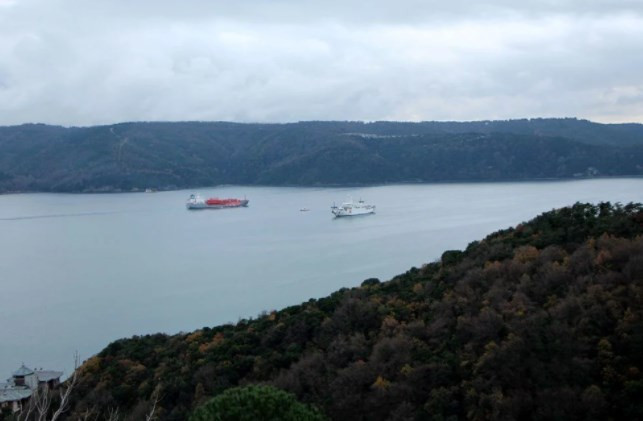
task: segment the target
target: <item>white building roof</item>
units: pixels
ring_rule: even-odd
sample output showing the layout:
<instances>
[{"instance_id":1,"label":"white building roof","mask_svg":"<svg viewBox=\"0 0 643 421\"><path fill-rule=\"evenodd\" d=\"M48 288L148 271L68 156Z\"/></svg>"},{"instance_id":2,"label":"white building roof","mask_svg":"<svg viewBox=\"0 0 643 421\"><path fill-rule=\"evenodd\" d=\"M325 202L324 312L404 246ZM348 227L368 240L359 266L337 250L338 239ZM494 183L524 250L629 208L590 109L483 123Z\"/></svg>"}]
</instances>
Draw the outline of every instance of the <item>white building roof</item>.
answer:
<instances>
[{"instance_id":1,"label":"white building roof","mask_svg":"<svg viewBox=\"0 0 643 421\"><path fill-rule=\"evenodd\" d=\"M32 369L28 368L23 364L21 367L12 374L15 377L21 377L29 375L34 373L34 371Z\"/></svg>"},{"instance_id":2,"label":"white building roof","mask_svg":"<svg viewBox=\"0 0 643 421\"><path fill-rule=\"evenodd\" d=\"M12 387L5 389L0 389L0 403L18 401L25 399L31 396L32 390L27 387Z\"/></svg>"},{"instance_id":3,"label":"white building roof","mask_svg":"<svg viewBox=\"0 0 643 421\"><path fill-rule=\"evenodd\" d=\"M63 372L48 370L36 370L35 373L37 377L39 382L47 382L51 380L55 380L60 378L62 376Z\"/></svg>"}]
</instances>

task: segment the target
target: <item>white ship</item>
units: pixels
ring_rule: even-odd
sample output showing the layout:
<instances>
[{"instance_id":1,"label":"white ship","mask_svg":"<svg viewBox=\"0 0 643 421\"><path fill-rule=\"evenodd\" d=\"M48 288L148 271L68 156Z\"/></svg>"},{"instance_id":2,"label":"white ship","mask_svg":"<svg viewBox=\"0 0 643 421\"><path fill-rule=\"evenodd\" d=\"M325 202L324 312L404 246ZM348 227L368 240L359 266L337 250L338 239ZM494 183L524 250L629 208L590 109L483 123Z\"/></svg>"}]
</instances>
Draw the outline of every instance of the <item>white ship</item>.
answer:
<instances>
[{"instance_id":1,"label":"white ship","mask_svg":"<svg viewBox=\"0 0 643 421\"><path fill-rule=\"evenodd\" d=\"M343 203L339 206L334 205L331 207L331 211L335 217L353 216L369 214L375 213L375 205L371 205L367 204L361 199L356 203L351 200Z\"/></svg>"}]
</instances>

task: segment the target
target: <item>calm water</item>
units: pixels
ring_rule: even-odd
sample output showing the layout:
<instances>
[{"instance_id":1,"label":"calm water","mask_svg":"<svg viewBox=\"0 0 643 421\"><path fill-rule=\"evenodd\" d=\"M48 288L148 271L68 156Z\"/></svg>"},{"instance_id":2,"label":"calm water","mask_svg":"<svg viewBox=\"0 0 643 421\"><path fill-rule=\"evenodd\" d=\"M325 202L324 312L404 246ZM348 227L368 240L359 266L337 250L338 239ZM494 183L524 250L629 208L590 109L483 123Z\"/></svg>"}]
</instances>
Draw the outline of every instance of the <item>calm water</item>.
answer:
<instances>
[{"instance_id":1,"label":"calm water","mask_svg":"<svg viewBox=\"0 0 643 421\"><path fill-rule=\"evenodd\" d=\"M28 366L70 370L75 349L86 359L117 338L160 331L172 333L228 322L328 294L340 288L359 285L365 278L376 277L385 280L412 267L436 260L445 249L461 248L491 232L529 219L543 211L581 201L643 201L643 179L608 179L563 182L450 184L386 186L354 189L272 188L236 186L199 190L205 196L248 196L249 208L221 210L187 211L183 204L190 191L105 195L27 194L0 196L0 379L4 379L24 361ZM333 220L329 211L330 203L343 201L349 195L377 205L377 215ZM301 207L311 208L310 212L299 212Z\"/></svg>"}]
</instances>

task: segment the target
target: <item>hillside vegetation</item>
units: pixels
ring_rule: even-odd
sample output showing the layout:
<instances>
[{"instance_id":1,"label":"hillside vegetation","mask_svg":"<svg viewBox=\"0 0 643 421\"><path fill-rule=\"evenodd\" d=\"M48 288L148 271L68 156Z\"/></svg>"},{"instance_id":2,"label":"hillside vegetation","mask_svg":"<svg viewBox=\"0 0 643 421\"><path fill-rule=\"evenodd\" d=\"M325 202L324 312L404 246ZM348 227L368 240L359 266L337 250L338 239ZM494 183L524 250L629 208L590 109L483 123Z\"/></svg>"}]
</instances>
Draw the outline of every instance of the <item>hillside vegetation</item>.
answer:
<instances>
[{"instance_id":1,"label":"hillside vegetation","mask_svg":"<svg viewBox=\"0 0 643 421\"><path fill-rule=\"evenodd\" d=\"M548 212L510 229L502 230L470 244L464 251L445 251L440 260L409 271L385 283L373 278L364 281L361 287L337 291L329 296L239 322L176 335L154 334L115 341L83 364L71 418L91 408L100 411L118 407L128 420L139 420L149 409L152 393L162 397L156 409L161 420L183 420L208 399L238 385L259 383L282 389L334 420L561 419L570 420L643 419L643 206L639 204L619 205L603 204L580 204Z\"/></svg>"},{"instance_id":2,"label":"hillside vegetation","mask_svg":"<svg viewBox=\"0 0 643 421\"><path fill-rule=\"evenodd\" d=\"M170 189L227 184L270 185L348 185L410 182L510 180L636 175L643 175L643 125L633 124L604 125L576 119L534 119L488 122L437 122L415 123L307 122L287 124L186 123L130 123L81 128L67 128L33 124L0 128L0 192L25 191L91 192L136 191L148 188Z\"/></svg>"}]
</instances>

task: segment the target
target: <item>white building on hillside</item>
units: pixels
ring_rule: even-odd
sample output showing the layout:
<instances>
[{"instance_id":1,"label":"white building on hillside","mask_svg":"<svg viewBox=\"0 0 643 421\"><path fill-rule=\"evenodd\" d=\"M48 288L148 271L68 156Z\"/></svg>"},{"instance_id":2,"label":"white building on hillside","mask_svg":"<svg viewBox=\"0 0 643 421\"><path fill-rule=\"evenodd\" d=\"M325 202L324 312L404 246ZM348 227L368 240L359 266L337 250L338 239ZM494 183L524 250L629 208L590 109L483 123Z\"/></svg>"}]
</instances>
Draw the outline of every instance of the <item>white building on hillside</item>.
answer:
<instances>
[{"instance_id":1,"label":"white building on hillside","mask_svg":"<svg viewBox=\"0 0 643 421\"><path fill-rule=\"evenodd\" d=\"M13 373L11 378L7 379L6 383L0 383L0 410L10 408L12 412L19 412L28 401L36 388L52 389L60 384L60 378L63 373L58 371L42 370L33 370L23 365Z\"/></svg>"}]
</instances>

